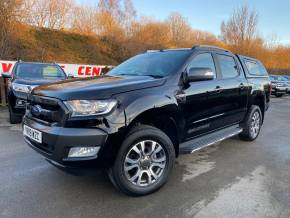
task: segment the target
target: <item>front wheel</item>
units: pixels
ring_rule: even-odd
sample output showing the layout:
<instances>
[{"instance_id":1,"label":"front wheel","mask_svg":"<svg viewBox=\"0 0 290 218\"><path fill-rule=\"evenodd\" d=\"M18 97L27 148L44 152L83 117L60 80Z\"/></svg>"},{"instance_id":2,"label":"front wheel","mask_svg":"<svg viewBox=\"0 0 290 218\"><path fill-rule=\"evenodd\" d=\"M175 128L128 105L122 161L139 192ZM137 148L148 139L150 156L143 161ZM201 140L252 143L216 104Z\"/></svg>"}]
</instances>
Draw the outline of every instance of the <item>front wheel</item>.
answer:
<instances>
[{"instance_id":1,"label":"front wheel","mask_svg":"<svg viewBox=\"0 0 290 218\"><path fill-rule=\"evenodd\" d=\"M279 98L283 96L283 94L275 94L276 97Z\"/></svg>"},{"instance_id":2,"label":"front wheel","mask_svg":"<svg viewBox=\"0 0 290 218\"><path fill-rule=\"evenodd\" d=\"M251 141L255 140L258 136L259 135L262 124L263 116L262 118L262 113L259 106L253 105L250 109L243 125L243 131L240 135L240 138L245 140L247 141Z\"/></svg>"},{"instance_id":3,"label":"front wheel","mask_svg":"<svg viewBox=\"0 0 290 218\"><path fill-rule=\"evenodd\" d=\"M119 151L113 167L109 171L109 176L113 184L120 190L126 194L135 196L147 195L157 190L166 183L167 180L172 171L175 160L175 152L173 144L167 135L160 130L152 126L140 125L132 130L128 135L122 145Z\"/></svg>"}]
</instances>

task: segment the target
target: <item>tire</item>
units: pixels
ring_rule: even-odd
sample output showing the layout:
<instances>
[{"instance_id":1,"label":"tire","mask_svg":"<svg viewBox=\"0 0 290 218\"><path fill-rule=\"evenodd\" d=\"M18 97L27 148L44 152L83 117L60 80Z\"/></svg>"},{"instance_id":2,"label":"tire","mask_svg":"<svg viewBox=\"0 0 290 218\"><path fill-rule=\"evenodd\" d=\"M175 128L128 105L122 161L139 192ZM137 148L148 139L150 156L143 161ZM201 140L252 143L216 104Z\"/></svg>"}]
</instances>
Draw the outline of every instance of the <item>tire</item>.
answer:
<instances>
[{"instance_id":1,"label":"tire","mask_svg":"<svg viewBox=\"0 0 290 218\"><path fill-rule=\"evenodd\" d=\"M22 116L20 115L15 114L9 106L9 120L11 124L18 124L22 122Z\"/></svg>"},{"instance_id":2,"label":"tire","mask_svg":"<svg viewBox=\"0 0 290 218\"><path fill-rule=\"evenodd\" d=\"M253 105L250 109L244 123L242 124L243 130L244 131L240 134L240 138L243 140L248 141L254 141L259 135L262 124L263 116L260 107Z\"/></svg>"},{"instance_id":3,"label":"tire","mask_svg":"<svg viewBox=\"0 0 290 218\"><path fill-rule=\"evenodd\" d=\"M146 125L141 125L132 129L126 137L120 148L113 166L108 171L109 177L114 186L122 192L131 196L140 196L150 194L162 187L167 181L173 169L175 161L175 149L169 137L162 131L154 127Z\"/></svg>"},{"instance_id":4,"label":"tire","mask_svg":"<svg viewBox=\"0 0 290 218\"><path fill-rule=\"evenodd\" d=\"M279 98L283 96L283 94L275 94L276 97Z\"/></svg>"}]
</instances>

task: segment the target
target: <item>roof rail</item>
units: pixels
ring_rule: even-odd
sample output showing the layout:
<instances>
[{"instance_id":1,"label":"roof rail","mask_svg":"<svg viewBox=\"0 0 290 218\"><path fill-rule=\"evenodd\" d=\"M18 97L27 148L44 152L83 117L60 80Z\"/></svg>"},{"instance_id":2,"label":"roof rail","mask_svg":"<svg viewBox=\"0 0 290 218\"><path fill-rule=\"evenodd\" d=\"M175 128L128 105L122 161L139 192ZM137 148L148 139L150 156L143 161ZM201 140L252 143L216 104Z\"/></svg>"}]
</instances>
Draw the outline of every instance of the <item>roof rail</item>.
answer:
<instances>
[{"instance_id":1,"label":"roof rail","mask_svg":"<svg viewBox=\"0 0 290 218\"><path fill-rule=\"evenodd\" d=\"M163 50L148 50L144 53L148 53L159 52Z\"/></svg>"},{"instance_id":2,"label":"roof rail","mask_svg":"<svg viewBox=\"0 0 290 218\"><path fill-rule=\"evenodd\" d=\"M155 52L159 52L172 51L185 50L189 50L192 48L168 48L170 49L166 49L154 50L148 50L144 52L146 53L150 53L151 51L151 53Z\"/></svg>"},{"instance_id":3,"label":"roof rail","mask_svg":"<svg viewBox=\"0 0 290 218\"><path fill-rule=\"evenodd\" d=\"M231 52L230 51L216 46L206 45L195 45L191 48L193 49L198 48L206 48L220 50L227 52Z\"/></svg>"}]
</instances>

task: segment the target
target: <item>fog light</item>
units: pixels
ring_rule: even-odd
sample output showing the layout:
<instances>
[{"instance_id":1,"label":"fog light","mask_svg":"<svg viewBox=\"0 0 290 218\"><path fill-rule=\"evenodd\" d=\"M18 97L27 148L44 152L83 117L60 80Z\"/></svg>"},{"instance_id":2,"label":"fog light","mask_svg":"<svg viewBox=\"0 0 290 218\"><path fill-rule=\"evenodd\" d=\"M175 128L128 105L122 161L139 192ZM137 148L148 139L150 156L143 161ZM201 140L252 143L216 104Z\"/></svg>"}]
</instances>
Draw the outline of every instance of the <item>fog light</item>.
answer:
<instances>
[{"instance_id":1,"label":"fog light","mask_svg":"<svg viewBox=\"0 0 290 218\"><path fill-rule=\"evenodd\" d=\"M72 147L69 152L68 157L89 157L96 156L100 148L101 147Z\"/></svg>"}]
</instances>

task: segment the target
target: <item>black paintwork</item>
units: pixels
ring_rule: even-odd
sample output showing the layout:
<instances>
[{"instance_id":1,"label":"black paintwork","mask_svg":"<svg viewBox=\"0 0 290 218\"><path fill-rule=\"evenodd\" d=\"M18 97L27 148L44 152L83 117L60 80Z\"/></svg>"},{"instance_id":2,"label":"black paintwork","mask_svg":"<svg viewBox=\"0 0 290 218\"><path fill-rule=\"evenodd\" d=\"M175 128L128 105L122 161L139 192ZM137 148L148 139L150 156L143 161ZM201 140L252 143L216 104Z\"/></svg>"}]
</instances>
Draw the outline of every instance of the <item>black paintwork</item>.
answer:
<instances>
[{"instance_id":1,"label":"black paintwork","mask_svg":"<svg viewBox=\"0 0 290 218\"><path fill-rule=\"evenodd\" d=\"M23 106L18 106L16 105L16 101L17 99L26 101L28 96L28 94L23 92L16 91L12 89L13 84L19 84L31 86L33 87L36 86L47 84L58 81L59 80L46 80L28 79L18 78L14 73L18 65L26 62L17 62L14 66L12 71L11 76L8 87L7 91L8 105L12 111L13 112L16 114L20 115L24 115L25 113L25 105ZM31 64L35 64L33 63L28 63Z\"/></svg>"},{"instance_id":2,"label":"black paintwork","mask_svg":"<svg viewBox=\"0 0 290 218\"><path fill-rule=\"evenodd\" d=\"M254 104L260 106L263 113L268 109L270 98L270 82L268 76L252 76L248 74L244 61L247 57L235 55L228 51L212 47L199 47L191 48L191 54L178 71L163 78L155 78L146 76L102 76L97 78L83 79L77 79L41 86L33 90L28 102L31 106L38 104L43 105L43 101L48 101L50 105L59 104L60 108L55 106L52 110L57 114L62 107L61 118L50 121L39 119L31 114L29 107L24 118L24 124L29 125L36 129L44 129L44 145L38 145L37 150L41 147L48 145L59 146L48 155L43 154L49 159L57 162L62 165L70 165L77 162L67 160L68 146L85 146L92 143L91 139L82 137L86 129L102 130L106 135L96 136L94 140L95 145L101 147L97 160L106 166L111 164L125 136L131 128L139 123L154 125L163 130L172 140L178 153L178 145L193 138L205 135L213 131L236 124L241 124L245 118L248 110ZM64 106L63 101L77 99L113 99L118 100L118 105L110 114L102 116L75 118L70 117L71 112ZM183 77L191 60L199 53L211 53L215 63L217 78L213 80L195 82L184 84ZM224 54L234 58L239 74L236 78L223 79L220 66L216 54ZM60 144L55 128L62 128L75 133L77 129L82 128L79 134L78 143L69 144L66 140L62 139ZM48 100L34 100L45 98ZM92 161L84 159L82 161Z\"/></svg>"}]
</instances>

